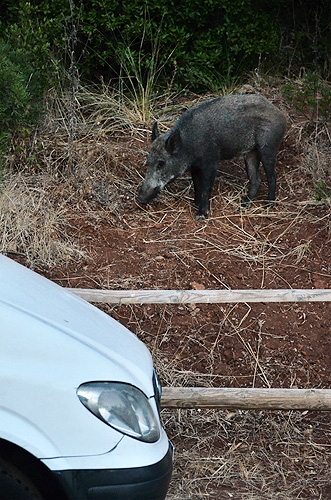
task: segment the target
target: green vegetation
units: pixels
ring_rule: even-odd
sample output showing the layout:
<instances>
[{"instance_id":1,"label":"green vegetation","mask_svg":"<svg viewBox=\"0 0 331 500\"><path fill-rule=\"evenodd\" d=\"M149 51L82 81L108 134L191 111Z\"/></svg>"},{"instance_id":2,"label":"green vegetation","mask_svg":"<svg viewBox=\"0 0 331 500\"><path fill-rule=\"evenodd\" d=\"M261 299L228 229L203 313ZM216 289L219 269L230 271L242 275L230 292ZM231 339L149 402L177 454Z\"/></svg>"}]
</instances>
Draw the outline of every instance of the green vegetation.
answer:
<instances>
[{"instance_id":1,"label":"green vegetation","mask_svg":"<svg viewBox=\"0 0 331 500\"><path fill-rule=\"evenodd\" d=\"M330 87L326 82L330 75L330 39L328 31L330 20L328 0L323 0L313 5L307 0L270 2L266 0L182 0L180 7L172 0L101 0L18 0L6 0L0 7L0 24L2 40L0 44L0 89L3 97L0 106L0 151L3 156L14 131L29 133L30 128L37 122L46 89L55 89L52 94L62 95L61 113L69 131L69 142L74 141L77 125L77 109L79 98L86 111L98 116L97 103L103 106L103 115L108 126L114 119L106 107L115 109L123 124L134 115L134 122L146 123L150 121L161 100L167 101L171 92L213 92L222 93L247 80L255 73L289 78L284 90L285 97L303 113L313 113L312 120L329 120L331 98ZM298 82L292 78L299 74L305 75ZM94 92L86 91L92 81Z\"/></svg>"},{"instance_id":2,"label":"green vegetation","mask_svg":"<svg viewBox=\"0 0 331 500\"><path fill-rule=\"evenodd\" d=\"M302 112L305 114L309 113L309 117L314 121L319 119L324 120L330 119L331 111L331 86L325 81L315 72L308 72L304 77L298 80L293 80L286 83L283 88L283 93L288 100L294 104L297 110Z\"/></svg>"},{"instance_id":3,"label":"green vegetation","mask_svg":"<svg viewBox=\"0 0 331 500\"><path fill-rule=\"evenodd\" d=\"M326 185L324 181L321 181L315 185L315 196L318 201L324 200L328 198L331 198L331 187Z\"/></svg>"},{"instance_id":4,"label":"green vegetation","mask_svg":"<svg viewBox=\"0 0 331 500\"><path fill-rule=\"evenodd\" d=\"M330 71L329 2L325 0L313 5L307 0L292 2L280 0L271 3L266 0L182 0L179 10L177 3L172 0L160 0L156 2L149 0L92 0L81 2L76 0L7 1L0 11L2 21L0 25L5 38L26 51L37 66L50 76L59 63L70 64L68 41L74 30L77 40L75 54L82 76L90 78L99 75L115 78L119 76L128 51L135 66L139 65L141 76L147 78L155 56L154 49L158 45L158 56L164 82L172 79L179 88L186 86L195 91L224 84L231 77L237 77L253 70L260 64L269 70L293 74L301 67L320 72L322 78L328 78Z\"/></svg>"},{"instance_id":5,"label":"green vegetation","mask_svg":"<svg viewBox=\"0 0 331 500\"><path fill-rule=\"evenodd\" d=\"M23 132L25 134L29 134L30 127L35 123L41 109L43 86L40 77L29 63L23 51L19 50L15 50L9 45L0 40L0 93L1 97L0 104L0 172L4 164L4 160L10 139L13 133Z\"/></svg>"}]
</instances>

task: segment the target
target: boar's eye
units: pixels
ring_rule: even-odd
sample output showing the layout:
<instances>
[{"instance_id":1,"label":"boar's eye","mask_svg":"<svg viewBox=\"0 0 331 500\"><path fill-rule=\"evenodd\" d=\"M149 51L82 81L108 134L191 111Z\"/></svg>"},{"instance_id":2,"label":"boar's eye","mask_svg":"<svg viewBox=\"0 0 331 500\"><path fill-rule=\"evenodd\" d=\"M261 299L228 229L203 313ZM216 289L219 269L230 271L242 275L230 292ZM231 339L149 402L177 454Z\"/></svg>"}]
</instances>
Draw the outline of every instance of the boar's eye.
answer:
<instances>
[{"instance_id":1,"label":"boar's eye","mask_svg":"<svg viewBox=\"0 0 331 500\"><path fill-rule=\"evenodd\" d=\"M161 169L165 167L166 163L164 160L159 160L157 166L158 169Z\"/></svg>"}]
</instances>

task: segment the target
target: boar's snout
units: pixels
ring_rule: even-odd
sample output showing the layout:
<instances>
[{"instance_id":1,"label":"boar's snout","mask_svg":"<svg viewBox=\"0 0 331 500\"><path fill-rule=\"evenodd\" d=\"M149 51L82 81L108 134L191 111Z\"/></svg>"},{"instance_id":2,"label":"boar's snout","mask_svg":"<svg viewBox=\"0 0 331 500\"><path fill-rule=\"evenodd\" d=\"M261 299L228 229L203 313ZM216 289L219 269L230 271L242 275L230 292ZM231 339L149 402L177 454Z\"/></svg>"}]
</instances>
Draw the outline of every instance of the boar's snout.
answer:
<instances>
[{"instance_id":1,"label":"boar's snout","mask_svg":"<svg viewBox=\"0 0 331 500\"><path fill-rule=\"evenodd\" d=\"M137 198L139 203L146 204L150 202L152 200L157 196L161 189L158 187L151 188L147 188L142 185Z\"/></svg>"}]
</instances>

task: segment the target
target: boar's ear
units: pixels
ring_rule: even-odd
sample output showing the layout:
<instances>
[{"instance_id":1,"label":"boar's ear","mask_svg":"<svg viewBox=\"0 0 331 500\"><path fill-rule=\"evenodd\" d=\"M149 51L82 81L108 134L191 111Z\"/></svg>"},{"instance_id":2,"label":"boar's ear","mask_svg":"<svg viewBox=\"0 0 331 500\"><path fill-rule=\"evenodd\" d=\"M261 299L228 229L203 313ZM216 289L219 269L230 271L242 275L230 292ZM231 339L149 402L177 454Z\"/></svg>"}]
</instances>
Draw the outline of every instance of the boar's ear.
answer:
<instances>
[{"instance_id":1,"label":"boar's ear","mask_svg":"<svg viewBox=\"0 0 331 500\"><path fill-rule=\"evenodd\" d=\"M168 137L165 143L165 147L166 151L170 154L174 154L178 153L182 143L179 129L177 129Z\"/></svg>"},{"instance_id":2,"label":"boar's ear","mask_svg":"<svg viewBox=\"0 0 331 500\"><path fill-rule=\"evenodd\" d=\"M158 136L159 138L160 133L158 129L158 127L157 122L155 122L152 129L152 143Z\"/></svg>"}]
</instances>

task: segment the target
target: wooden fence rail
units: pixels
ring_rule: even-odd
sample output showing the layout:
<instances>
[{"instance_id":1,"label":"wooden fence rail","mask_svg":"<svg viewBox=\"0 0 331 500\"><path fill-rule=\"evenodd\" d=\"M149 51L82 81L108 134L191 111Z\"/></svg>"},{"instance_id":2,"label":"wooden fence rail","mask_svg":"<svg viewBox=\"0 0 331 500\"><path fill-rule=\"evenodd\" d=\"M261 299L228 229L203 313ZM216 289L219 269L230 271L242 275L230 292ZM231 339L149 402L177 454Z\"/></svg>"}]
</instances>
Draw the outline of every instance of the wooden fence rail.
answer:
<instances>
[{"instance_id":1,"label":"wooden fence rail","mask_svg":"<svg viewBox=\"0 0 331 500\"><path fill-rule=\"evenodd\" d=\"M278 289L274 290L270 289L238 290L104 290L90 289L70 288L69 290L90 302L99 303L124 304L155 304L160 303L164 304L207 303L242 303L265 302L316 302L331 301L331 289Z\"/></svg>"},{"instance_id":2,"label":"wooden fence rail","mask_svg":"<svg viewBox=\"0 0 331 500\"><path fill-rule=\"evenodd\" d=\"M164 387L161 402L163 407L192 409L201 408L232 409L285 410L326 410L331 411L331 389L281 389L247 388L212 388L190 387Z\"/></svg>"},{"instance_id":3,"label":"wooden fence rail","mask_svg":"<svg viewBox=\"0 0 331 500\"><path fill-rule=\"evenodd\" d=\"M331 389L291 389L227 388L163 387L162 406L169 408L187 408L250 409L281 410L326 410L331 411ZM105 290L70 288L71 292L90 302L97 303L126 304L156 304L217 303L291 302L331 302L331 289L286 289L222 290Z\"/></svg>"}]
</instances>

